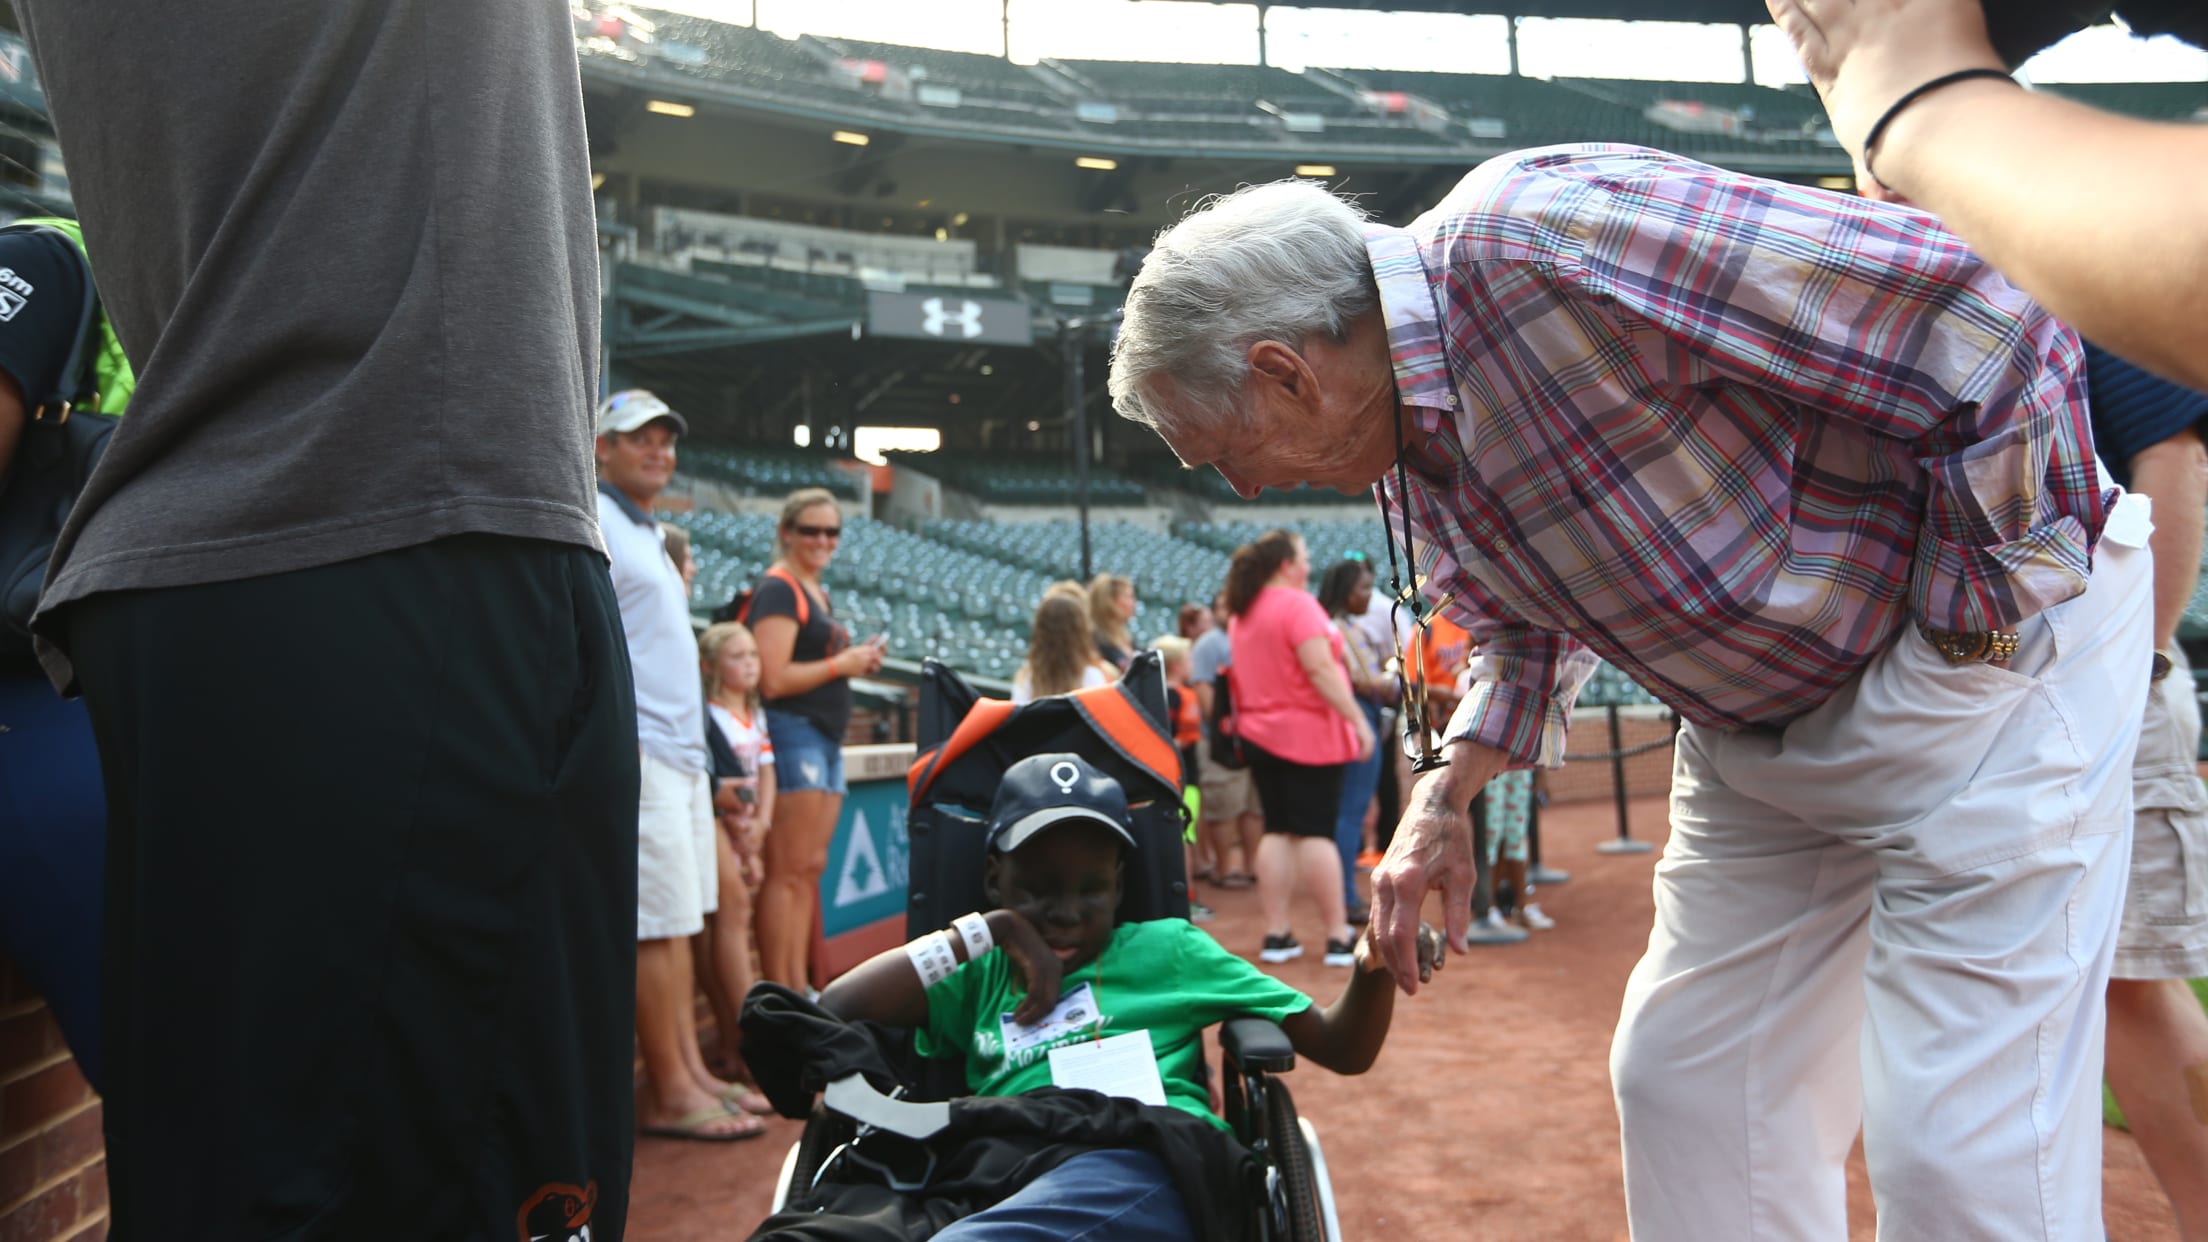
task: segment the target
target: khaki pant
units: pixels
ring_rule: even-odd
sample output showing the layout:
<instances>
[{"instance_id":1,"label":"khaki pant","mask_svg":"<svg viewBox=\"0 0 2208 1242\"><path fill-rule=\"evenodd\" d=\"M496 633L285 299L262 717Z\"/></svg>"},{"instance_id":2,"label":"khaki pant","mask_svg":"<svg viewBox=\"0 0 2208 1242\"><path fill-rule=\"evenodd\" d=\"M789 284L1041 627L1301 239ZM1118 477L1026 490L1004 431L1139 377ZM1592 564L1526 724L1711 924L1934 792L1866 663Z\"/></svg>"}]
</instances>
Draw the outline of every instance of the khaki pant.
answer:
<instances>
[{"instance_id":1,"label":"khaki pant","mask_svg":"<svg viewBox=\"0 0 2208 1242\"><path fill-rule=\"evenodd\" d=\"M1671 838L1655 875L1656 915L1647 953L1630 978L1611 1058L1635 1242L1836 1242L1847 1237L1843 1164L1861 1122L1882 1242L2100 1242L2102 1005L2122 905L2132 822L2131 766L2149 677L2151 555L2103 538L2089 591L2026 622L2012 667L1950 666L1910 628L1853 683L1784 729L1728 733L1688 726L1675 756Z\"/></svg>"}]
</instances>

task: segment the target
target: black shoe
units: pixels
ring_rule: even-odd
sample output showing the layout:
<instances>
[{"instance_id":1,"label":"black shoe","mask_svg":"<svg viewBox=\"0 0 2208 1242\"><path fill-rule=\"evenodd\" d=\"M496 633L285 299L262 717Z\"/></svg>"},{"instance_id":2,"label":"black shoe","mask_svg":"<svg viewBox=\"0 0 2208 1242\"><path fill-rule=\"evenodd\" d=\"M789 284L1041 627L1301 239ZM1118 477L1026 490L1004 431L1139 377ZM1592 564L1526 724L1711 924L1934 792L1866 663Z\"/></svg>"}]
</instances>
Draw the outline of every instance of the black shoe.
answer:
<instances>
[{"instance_id":1,"label":"black shoe","mask_svg":"<svg viewBox=\"0 0 2208 1242\"><path fill-rule=\"evenodd\" d=\"M1354 947L1353 943L1331 939L1327 941L1323 964L1329 967L1346 967L1354 965Z\"/></svg>"},{"instance_id":2,"label":"black shoe","mask_svg":"<svg viewBox=\"0 0 2208 1242\"><path fill-rule=\"evenodd\" d=\"M1268 963L1284 963L1301 956L1304 950L1291 934L1269 935L1265 936L1259 957L1261 961Z\"/></svg>"},{"instance_id":3,"label":"black shoe","mask_svg":"<svg viewBox=\"0 0 2208 1242\"><path fill-rule=\"evenodd\" d=\"M1356 926L1366 926L1370 920L1370 906L1362 902L1348 906L1346 913L1346 922Z\"/></svg>"}]
</instances>

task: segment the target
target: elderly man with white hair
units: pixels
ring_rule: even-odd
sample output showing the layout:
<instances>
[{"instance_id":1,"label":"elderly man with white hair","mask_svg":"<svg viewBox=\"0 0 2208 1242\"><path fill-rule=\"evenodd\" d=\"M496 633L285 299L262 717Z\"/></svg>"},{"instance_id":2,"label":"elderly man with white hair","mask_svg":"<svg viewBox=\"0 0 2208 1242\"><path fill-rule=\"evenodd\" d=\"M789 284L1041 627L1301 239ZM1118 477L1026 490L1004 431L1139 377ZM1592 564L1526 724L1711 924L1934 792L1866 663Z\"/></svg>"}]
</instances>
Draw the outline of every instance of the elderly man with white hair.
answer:
<instances>
[{"instance_id":1,"label":"elderly man with white hair","mask_svg":"<svg viewBox=\"0 0 2208 1242\"><path fill-rule=\"evenodd\" d=\"M1631 1224L1638 1242L1846 1238L1844 1161L1861 1122L1884 1239L2099 1239L2101 1004L2126 881L2131 762L2151 666L2146 504L2109 484L2091 454L2078 341L1923 213L1755 179L1641 148L1583 146L1523 152L1486 163L1408 229L1382 226L1310 183L1261 185L1219 199L1164 233L1130 292L1110 378L1119 412L1156 429L1187 465L1216 467L1240 493L1299 483L1379 490L1384 517L1433 599L1478 639L1474 678L1374 880L1376 930L1407 993L1419 903L1441 888L1452 944L1462 951L1472 877L1467 804L1496 772L1560 763L1574 696L1599 654L1680 713L1670 840L1656 874L1656 927L1628 988L1612 1054Z\"/></svg>"}]
</instances>

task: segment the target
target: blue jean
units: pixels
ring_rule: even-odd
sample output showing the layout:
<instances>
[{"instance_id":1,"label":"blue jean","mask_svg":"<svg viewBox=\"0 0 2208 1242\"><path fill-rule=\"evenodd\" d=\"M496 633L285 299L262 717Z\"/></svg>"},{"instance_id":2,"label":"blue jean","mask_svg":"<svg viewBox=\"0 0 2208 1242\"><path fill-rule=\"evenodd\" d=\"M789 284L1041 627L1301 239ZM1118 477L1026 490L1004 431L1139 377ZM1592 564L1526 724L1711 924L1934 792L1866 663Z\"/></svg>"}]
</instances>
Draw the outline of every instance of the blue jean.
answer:
<instances>
[{"instance_id":1,"label":"blue jean","mask_svg":"<svg viewBox=\"0 0 2208 1242\"><path fill-rule=\"evenodd\" d=\"M45 998L86 1079L97 1089L101 1084L101 929L107 815L98 753L84 701L60 699L41 674L0 674L0 950L13 960L30 986Z\"/></svg>"},{"instance_id":2,"label":"blue jean","mask_svg":"<svg viewBox=\"0 0 2208 1242\"><path fill-rule=\"evenodd\" d=\"M846 792L844 766L840 739L830 738L821 727L805 716L768 707L764 712L770 742L775 752L777 794L797 792L821 791L840 796Z\"/></svg>"},{"instance_id":3,"label":"blue jean","mask_svg":"<svg viewBox=\"0 0 2208 1242\"><path fill-rule=\"evenodd\" d=\"M1356 883L1356 861L1360 852L1364 814L1376 797L1383 764L1387 754L1381 728L1381 710L1376 704L1360 698L1359 703L1376 740L1373 753L1365 760L1347 765L1336 826L1335 837L1341 857L1347 907L1354 908L1361 904Z\"/></svg>"},{"instance_id":4,"label":"blue jean","mask_svg":"<svg viewBox=\"0 0 2208 1242\"><path fill-rule=\"evenodd\" d=\"M933 1236L939 1242L1193 1242L1194 1230L1188 1213L1164 1166L1150 1152L1128 1149L1091 1151L1074 1157L998 1204L950 1225Z\"/></svg>"}]
</instances>

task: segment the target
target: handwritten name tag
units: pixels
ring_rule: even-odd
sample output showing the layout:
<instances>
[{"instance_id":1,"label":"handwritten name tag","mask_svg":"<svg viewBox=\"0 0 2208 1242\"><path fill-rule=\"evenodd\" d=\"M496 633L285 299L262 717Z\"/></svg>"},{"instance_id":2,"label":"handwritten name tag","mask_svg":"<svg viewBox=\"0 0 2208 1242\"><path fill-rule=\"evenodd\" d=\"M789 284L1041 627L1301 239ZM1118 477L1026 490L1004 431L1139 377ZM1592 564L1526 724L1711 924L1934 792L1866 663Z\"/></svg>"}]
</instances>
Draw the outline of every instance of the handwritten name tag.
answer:
<instances>
[{"instance_id":1,"label":"handwritten name tag","mask_svg":"<svg viewBox=\"0 0 2208 1242\"><path fill-rule=\"evenodd\" d=\"M1160 1106L1167 1104L1150 1031L1141 1030L1105 1039L1052 1048L1048 1054L1054 1086L1071 1089L1080 1088Z\"/></svg>"}]
</instances>

